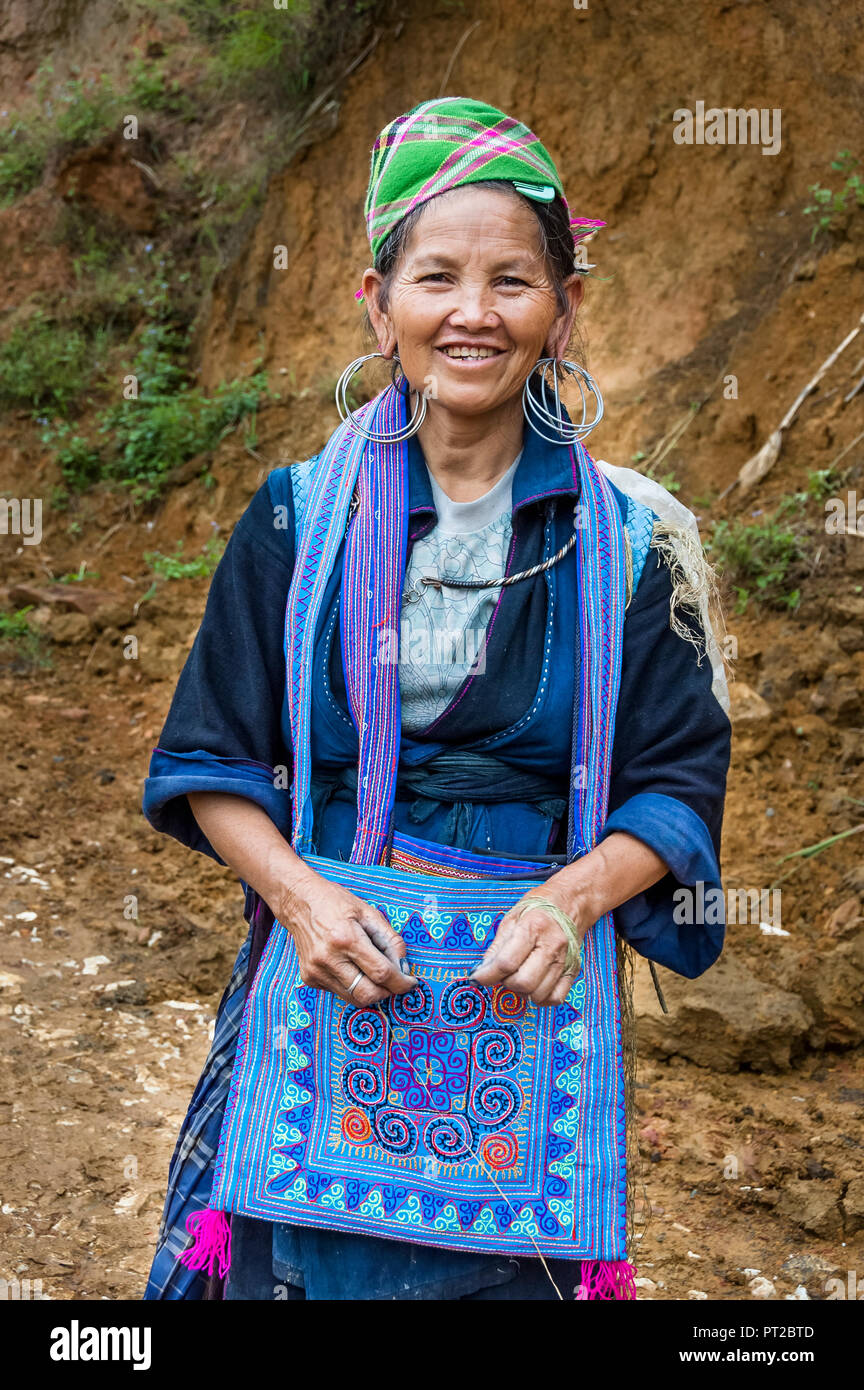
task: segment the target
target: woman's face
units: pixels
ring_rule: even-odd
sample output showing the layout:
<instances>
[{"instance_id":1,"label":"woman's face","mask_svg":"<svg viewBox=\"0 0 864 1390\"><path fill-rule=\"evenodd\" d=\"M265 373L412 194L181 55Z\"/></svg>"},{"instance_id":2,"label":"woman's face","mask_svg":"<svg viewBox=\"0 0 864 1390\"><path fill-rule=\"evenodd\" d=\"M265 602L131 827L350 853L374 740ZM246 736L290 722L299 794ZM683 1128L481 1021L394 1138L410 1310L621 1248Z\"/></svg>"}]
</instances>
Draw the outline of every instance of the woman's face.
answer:
<instances>
[{"instance_id":1,"label":"woman's face","mask_svg":"<svg viewBox=\"0 0 864 1390\"><path fill-rule=\"evenodd\" d=\"M410 236L390 283L386 309L381 308L379 297L382 276L370 268L363 277L363 290L381 349L388 358L397 351L408 382L446 410L462 415L483 414L518 396L539 357L563 355L582 294L581 278L574 274L566 283L569 311L562 315L542 251L537 218L523 200L502 190L475 185L454 190L427 202Z\"/></svg>"}]
</instances>

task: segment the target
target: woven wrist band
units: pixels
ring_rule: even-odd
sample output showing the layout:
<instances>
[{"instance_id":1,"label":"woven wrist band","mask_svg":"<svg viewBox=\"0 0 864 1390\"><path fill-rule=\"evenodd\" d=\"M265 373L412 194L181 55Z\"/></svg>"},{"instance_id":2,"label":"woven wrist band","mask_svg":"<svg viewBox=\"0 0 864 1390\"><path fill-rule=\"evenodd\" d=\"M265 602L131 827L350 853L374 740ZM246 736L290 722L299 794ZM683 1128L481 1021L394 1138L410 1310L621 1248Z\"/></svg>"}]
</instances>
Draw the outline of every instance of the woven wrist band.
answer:
<instances>
[{"instance_id":1,"label":"woven wrist band","mask_svg":"<svg viewBox=\"0 0 864 1390\"><path fill-rule=\"evenodd\" d=\"M572 919L555 902L532 895L525 900L517 915L517 920L525 911L535 908L543 910L557 922L567 938L568 946L563 975L577 975L581 967L581 950L578 937L578 929Z\"/></svg>"}]
</instances>

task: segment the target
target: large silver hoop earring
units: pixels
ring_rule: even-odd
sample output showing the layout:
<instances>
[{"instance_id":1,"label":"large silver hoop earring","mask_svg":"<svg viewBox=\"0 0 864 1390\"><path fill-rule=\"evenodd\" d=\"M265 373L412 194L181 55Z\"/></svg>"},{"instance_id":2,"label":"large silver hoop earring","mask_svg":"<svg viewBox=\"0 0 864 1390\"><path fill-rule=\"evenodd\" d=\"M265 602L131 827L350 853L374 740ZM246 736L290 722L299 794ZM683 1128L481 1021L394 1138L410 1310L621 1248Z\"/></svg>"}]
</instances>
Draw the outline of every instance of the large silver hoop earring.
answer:
<instances>
[{"instance_id":1,"label":"large silver hoop earring","mask_svg":"<svg viewBox=\"0 0 864 1390\"><path fill-rule=\"evenodd\" d=\"M379 357L387 360L382 352L374 352L357 358L348 365L340 376L335 389L335 399L340 418L344 421L350 421L353 428L364 438L376 443L396 443L408 438L416 432L424 420L427 408L427 399L424 393L417 392L417 403L409 420L399 430L379 433L366 429L349 407L347 400L347 389L353 377L360 369L365 362ZM402 370L398 357L394 355L395 366ZM393 385L397 385L394 374Z\"/></svg>"},{"instance_id":2,"label":"large silver hoop earring","mask_svg":"<svg viewBox=\"0 0 864 1390\"><path fill-rule=\"evenodd\" d=\"M591 375L577 363L547 357L539 359L525 383L523 390L523 412L528 423L539 436L550 443L570 445L585 438L602 420L604 413L604 404L599 388ZM559 373L562 378L575 377L580 393L582 405L582 418L578 423L570 422L564 417L559 388ZM547 370L552 367L552 403L550 408ZM537 392L531 389L532 378L539 372L540 386ZM594 417L588 421L588 402L593 397L594 403Z\"/></svg>"}]
</instances>

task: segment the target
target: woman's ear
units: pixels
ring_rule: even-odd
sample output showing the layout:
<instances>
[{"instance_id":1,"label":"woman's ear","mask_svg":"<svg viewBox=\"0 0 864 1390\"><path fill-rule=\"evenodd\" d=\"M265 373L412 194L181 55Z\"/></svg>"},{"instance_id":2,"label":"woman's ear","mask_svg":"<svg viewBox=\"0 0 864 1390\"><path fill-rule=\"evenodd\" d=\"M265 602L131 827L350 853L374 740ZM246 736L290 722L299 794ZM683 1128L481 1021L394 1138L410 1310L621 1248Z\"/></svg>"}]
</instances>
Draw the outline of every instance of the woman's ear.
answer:
<instances>
[{"instance_id":1,"label":"woman's ear","mask_svg":"<svg viewBox=\"0 0 864 1390\"><path fill-rule=\"evenodd\" d=\"M546 344L545 355L561 360L565 352L572 333L575 317L584 295L583 276L574 273L564 283L562 287L567 297L568 309L554 319Z\"/></svg>"},{"instance_id":2,"label":"woman's ear","mask_svg":"<svg viewBox=\"0 0 864 1390\"><path fill-rule=\"evenodd\" d=\"M385 357L391 358L396 350L397 340L390 316L382 306L383 276L372 267L365 269L362 279L361 286L369 317L377 338L379 349Z\"/></svg>"}]
</instances>

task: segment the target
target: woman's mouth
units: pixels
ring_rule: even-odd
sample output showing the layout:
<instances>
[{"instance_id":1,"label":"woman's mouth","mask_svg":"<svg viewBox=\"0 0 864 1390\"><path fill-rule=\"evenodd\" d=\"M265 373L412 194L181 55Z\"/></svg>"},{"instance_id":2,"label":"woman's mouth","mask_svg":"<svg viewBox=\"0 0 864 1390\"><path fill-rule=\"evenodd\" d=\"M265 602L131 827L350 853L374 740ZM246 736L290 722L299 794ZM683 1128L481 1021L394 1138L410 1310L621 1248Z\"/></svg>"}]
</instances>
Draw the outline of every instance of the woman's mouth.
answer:
<instances>
[{"instance_id":1,"label":"woman's mouth","mask_svg":"<svg viewBox=\"0 0 864 1390\"><path fill-rule=\"evenodd\" d=\"M435 349L452 362L456 362L461 366L465 365L476 366L482 363L504 355L504 350L500 348L470 345L447 345Z\"/></svg>"}]
</instances>

